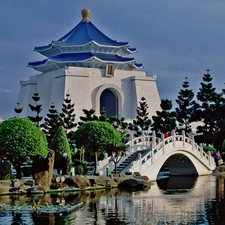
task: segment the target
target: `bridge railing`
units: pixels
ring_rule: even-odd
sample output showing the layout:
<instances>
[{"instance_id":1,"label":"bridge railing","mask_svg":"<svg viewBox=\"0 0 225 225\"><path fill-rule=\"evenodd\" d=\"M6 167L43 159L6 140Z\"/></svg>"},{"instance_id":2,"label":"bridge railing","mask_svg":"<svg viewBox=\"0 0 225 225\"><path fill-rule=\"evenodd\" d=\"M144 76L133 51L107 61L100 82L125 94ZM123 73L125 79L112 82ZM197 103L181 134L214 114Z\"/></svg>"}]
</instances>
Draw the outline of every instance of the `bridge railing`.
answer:
<instances>
[{"instance_id":1,"label":"bridge railing","mask_svg":"<svg viewBox=\"0 0 225 225\"><path fill-rule=\"evenodd\" d=\"M205 152L204 152L202 147L197 145L194 141L194 137L191 139L187 137L184 135L176 135L173 131L173 135L165 139L162 136L161 142L160 142L154 147L152 147L152 151L151 151L142 157L139 154L139 158L137 160L133 161L129 168L129 171L134 172L134 171L138 171L142 173L144 171L167 152L176 150L180 148L186 151L191 153L195 157L200 159L202 163L210 169L214 168L215 164L213 157L212 157Z\"/></svg>"},{"instance_id":2,"label":"bridge railing","mask_svg":"<svg viewBox=\"0 0 225 225\"><path fill-rule=\"evenodd\" d=\"M118 166L122 163L130 156L134 153L138 151L149 149L157 145L161 142L161 139L155 136L155 134L153 131L153 135L149 136L147 136L135 137L134 139L133 135L131 135L130 140L126 145L128 146L126 154L124 155L118 163L117 166ZM100 175L104 175L106 172L106 168L109 167L113 170L115 165L114 164L111 159L106 153L105 156L103 160L98 161L98 170L100 174Z\"/></svg>"}]
</instances>

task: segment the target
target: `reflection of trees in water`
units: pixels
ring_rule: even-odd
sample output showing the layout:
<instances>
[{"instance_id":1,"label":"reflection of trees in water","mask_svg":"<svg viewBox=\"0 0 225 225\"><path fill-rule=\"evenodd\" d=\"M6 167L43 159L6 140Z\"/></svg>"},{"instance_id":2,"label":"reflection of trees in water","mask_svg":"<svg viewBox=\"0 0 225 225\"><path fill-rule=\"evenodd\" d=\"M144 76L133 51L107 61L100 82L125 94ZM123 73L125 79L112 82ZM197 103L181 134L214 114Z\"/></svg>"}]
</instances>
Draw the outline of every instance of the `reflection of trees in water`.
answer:
<instances>
[{"instance_id":1,"label":"reflection of trees in water","mask_svg":"<svg viewBox=\"0 0 225 225\"><path fill-rule=\"evenodd\" d=\"M115 195L115 201L114 212L113 210L111 211L109 210L107 214L106 223L106 225L125 225L129 223L125 222L125 220L127 219L121 216L119 211L118 208L118 202L117 195Z\"/></svg>"},{"instance_id":2,"label":"reflection of trees in water","mask_svg":"<svg viewBox=\"0 0 225 225\"><path fill-rule=\"evenodd\" d=\"M56 225L55 221L55 217L54 213L50 213L45 215L37 215L36 213L32 213L32 218L35 225L46 225L44 224L48 225L46 224L51 225ZM60 218L57 218L57 224L64 224L59 222L62 222L64 221L64 218L60 217L62 218L58 217Z\"/></svg>"},{"instance_id":3,"label":"reflection of trees in water","mask_svg":"<svg viewBox=\"0 0 225 225\"><path fill-rule=\"evenodd\" d=\"M225 222L225 198L224 200L225 192L225 177L223 176L221 177L217 177L216 182L216 199L214 200L208 201L206 204L206 215L207 219L209 222L209 224L220 225L224 224Z\"/></svg>"},{"instance_id":4,"label":"reflection of trees in water","mask_svg":"<svg viewBox=\"0 0 225 225\"><path fill-rule=\"evenodd\" d=\"M17 225L24 224L22 218L22 214L20 213L16 213L12 212L12 221L11 225Z\"/></svg>"},{"instance_id":5,"label":"reflection of trees in water","mask_svg":"<svg viewBox=\"0 0 225 225\"><path fill-rule=\"evenodd\" d=\"M118 201L116 189L113 190L115 191L108 191L107 195L102 198L105 198L106 196L105 202L105 206L101 205L102 200L101 202L100 198L96 198L95 194L97 193L92 192L91 197L92 197L92 201L89 203L88 208L88 212L92 213L93 215L94 221L94 225L97 225L102 220L106 222L106 225L125 225L130 223L125 222L126 218L122 215L124 213L118 209Z\"/></svg>"}]
</instances>

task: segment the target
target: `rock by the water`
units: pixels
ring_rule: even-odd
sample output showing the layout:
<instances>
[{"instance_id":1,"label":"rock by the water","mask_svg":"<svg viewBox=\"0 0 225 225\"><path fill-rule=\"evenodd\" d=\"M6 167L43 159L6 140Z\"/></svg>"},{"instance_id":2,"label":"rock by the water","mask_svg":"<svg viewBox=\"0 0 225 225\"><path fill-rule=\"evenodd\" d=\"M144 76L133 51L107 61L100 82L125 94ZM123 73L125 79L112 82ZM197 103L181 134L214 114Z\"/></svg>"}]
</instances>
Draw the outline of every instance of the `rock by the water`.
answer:
<instances>
[{"instance_id":1,"label":"rock by the water","mask_svg":"<svg viewBox=\"0 0 225 225\"><path fill-rule=\"evenodd\" d=\"M118 187L125 190L134 189L138 189L142 190L148 188L152 187L151 186L151 183L148 181L147 181L141 179L129 178L124 180L119 184L119 186Z\"/></svg>"}]
</instances>

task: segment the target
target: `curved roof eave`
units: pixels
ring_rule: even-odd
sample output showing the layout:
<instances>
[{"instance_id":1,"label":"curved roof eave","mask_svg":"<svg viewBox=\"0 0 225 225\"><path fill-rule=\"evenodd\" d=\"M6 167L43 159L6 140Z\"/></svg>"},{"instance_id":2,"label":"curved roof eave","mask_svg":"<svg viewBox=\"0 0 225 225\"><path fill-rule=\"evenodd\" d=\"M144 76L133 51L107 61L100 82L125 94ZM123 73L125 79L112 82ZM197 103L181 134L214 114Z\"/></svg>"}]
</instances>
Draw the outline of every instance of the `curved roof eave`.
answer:
<instances>
[{"instance_id":1,"label":"curved roof eave","mask_svg":"<svg viewBox=\"0 0 225 225\"><path fill-rule=\"evenodd\" d=\"M121 61L111 60L107 60L101 59L95 56L90 57L85 59L79 60L69 60L63 61L51 59L47 59L47 62L63 63L68 63L83 62L95 60L99 62L110 63L108 64L113 63L120 64L129 63L133 62L134 64L134 59L130 59L126 61Z\"/></svg>"},{"instance_id":2,"label":"curved roof eave","mask_svg":"<svg viewBox=\"0 0 225 225\"><path fill-rule=\"evenodd\" d=\"M138 69L143 68L142 64L135 63L135 61L133 60L127 60L126 62L116 61L108 61L97 58L99 57L94 56L89 58L88 58L84 60L68 61L59 61L51 59L47 59L42 61L32 62L31 61L28 65L28 67L30 67L41 72L47 71L51 71L52 70L47 70L41 69L42 67L46 65L46 67L49 63L52 64L63 64L65 65L71 63L75 63L86 62L95 61L105 63L121 64L129 64L130 67L134 69Z\"/></svg>"},{"instance_id":3,"label":"curved roof eave","mask_svg":"<svg viewBox=\"0 0 225 225\"><path fill-rule=\"evenodd\" d=\"M102 47L117 48L128 47L131 45L127 42L121 43L121 45L111 45L101 44L93 40L90 40L92 41L82 44L71 44L73 45L68 44L64 45L64 44L61 45L59 44L64 42L52 42L53 47L54 46L63 47L67 46L65 47L74 47L72 46L80 47L84 47L91 44L94 44L98 46Z\"/></svg>"},{"instance_id":4,"label":"curved roof eave","mask_svg":"<svg viewBox=\"0 0 225 225\"><path fill-rule=\"evenodd\" d=\"M117 46L118 45L104 45L92 40L93 41L88 42L84 44L78 44L80 45L72 44L61 44L64 42L52 41L52 43L46 46L35 47L34 50L34 51L39 52L43 52L49 50L50 50L54 47L75 47L73 46L80 47L86 47L88 45L94 44L100 47L117 48L126 48L129 53L135 53L136 51L136 49L134 48L129 48L130 44L126 42L127 43L122 44Z\"/></svg>"}]
</instances>

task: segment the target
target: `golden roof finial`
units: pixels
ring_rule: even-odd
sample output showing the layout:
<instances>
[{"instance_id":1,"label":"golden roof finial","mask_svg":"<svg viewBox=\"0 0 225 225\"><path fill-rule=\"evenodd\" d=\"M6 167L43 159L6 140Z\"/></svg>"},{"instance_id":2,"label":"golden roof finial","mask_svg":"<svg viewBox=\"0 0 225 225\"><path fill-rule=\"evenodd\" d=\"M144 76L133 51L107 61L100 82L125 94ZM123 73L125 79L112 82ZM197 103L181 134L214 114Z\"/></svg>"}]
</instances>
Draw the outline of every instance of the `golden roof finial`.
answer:
<instances>
[{"instance_id":1,"label":"golden roof finial","mask_svg":"<svg viewBox=\"0 0 225 225\"><path fill-rule=\"evenodd\" d=\"M82 15L82 21L85 22L89 22L90 21L89 16L90 18L90 10L88 9L82 9L81 13Z\"/></svg>"}]
</instances>

